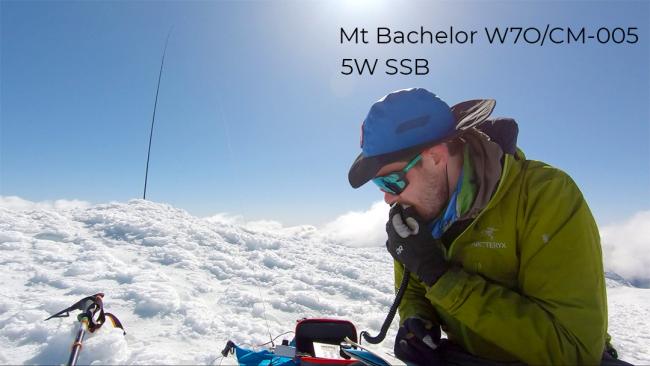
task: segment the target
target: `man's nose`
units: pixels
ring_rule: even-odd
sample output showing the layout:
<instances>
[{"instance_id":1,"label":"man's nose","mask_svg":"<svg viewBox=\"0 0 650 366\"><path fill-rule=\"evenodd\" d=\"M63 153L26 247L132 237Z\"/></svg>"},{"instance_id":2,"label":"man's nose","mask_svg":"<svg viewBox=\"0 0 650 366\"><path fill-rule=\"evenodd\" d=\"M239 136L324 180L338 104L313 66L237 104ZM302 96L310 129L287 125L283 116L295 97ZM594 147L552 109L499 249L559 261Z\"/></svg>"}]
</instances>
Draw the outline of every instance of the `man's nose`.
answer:
<instances>
[{"instance_id":1,"label":"man's nose","mask_svg":"<svg viewBox=\"0 0 650 366\"><path fill-rule=\"evenodd\" d=\"M388 205L392 205L393 203L397 201L398 196L396 195L391 194L387 192L384 192L384 200Z\"/></svg>"}]
</instances>

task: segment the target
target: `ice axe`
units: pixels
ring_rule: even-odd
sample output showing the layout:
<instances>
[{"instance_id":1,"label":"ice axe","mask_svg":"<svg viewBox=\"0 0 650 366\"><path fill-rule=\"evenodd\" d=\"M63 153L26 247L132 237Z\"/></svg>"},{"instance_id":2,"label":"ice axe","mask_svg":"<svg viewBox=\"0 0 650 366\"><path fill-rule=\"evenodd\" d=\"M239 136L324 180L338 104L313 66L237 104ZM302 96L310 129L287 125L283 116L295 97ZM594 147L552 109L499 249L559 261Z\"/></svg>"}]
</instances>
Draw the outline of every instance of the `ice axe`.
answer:
<instances>
[{"instance_id":1,"label":"ice axe","mask_svg":"<svg viewBox=\"0 0 650 366\"><path fill-rule=\"evenodd\" d=\"M76 317L80 324L77 334L73 343L69 359L67 365L72 366L76 365L77 360L82 347L82 344L86 331L93 332L100 328L105 322L107 316L110 319L114 327L122 329L124 335L127 335L120 321L113 314L104 312L103 305L104 293L97 293L97 294L83 298L71 306L52 315L44 321L54 318L68 317L71 311L79 310L82 312Z\"/></svg>"}]
</instances>

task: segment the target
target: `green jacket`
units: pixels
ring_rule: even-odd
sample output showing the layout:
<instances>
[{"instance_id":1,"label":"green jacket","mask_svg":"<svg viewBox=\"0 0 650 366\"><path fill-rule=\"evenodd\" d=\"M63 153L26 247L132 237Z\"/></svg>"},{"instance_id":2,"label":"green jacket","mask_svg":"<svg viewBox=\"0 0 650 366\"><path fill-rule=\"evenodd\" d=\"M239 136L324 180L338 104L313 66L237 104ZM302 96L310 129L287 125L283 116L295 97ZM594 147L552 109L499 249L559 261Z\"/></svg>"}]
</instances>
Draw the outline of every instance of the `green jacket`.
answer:
<instances>
[{"instance_id":1,"label":"green jacket","mask_svg":"<svg viewBox=\"0 0 650 366\"><path fill-rule=\"evenodd\" d=\"M481 210L474 210L475 218L450 245L446 255L458 267L444 274L433 287L427 288L413 274L399 309L401 321L413 315L437 321L450 339L475 355L499 361L520 361L534 365L599 364L607 341L607 304L599 232L585 200L575 183L567 174L544 163L506 154L501 161L500 177ZM395 282L397 287L403 276L403 266L395 261Z\"/></svg>"}]
</instances>

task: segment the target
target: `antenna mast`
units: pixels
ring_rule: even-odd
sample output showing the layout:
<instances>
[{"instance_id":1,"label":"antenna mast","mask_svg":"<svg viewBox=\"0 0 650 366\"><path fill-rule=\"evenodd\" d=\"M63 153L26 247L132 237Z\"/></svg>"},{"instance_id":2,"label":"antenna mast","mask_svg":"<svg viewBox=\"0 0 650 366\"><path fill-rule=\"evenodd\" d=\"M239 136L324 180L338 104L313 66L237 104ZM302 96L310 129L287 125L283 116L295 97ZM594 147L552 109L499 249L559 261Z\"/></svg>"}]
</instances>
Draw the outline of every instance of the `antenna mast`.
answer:
<instances>
[{"instance_id":1,"label":"antenna mast","mask_svg":"<svg viewBox=\"0 0 650 366\"><path fill-rule=\"evenodd\" d=\"M152 138L155 119L157 103L162 72L164 63L165 56L169 38L172 30L171 28L168 33L161 61L157 86L153 111L148 149L147 159L144 184L143 199L146 199L147 182L148 178L148 172L150 157Z\"/></svg>"}]
</instances>

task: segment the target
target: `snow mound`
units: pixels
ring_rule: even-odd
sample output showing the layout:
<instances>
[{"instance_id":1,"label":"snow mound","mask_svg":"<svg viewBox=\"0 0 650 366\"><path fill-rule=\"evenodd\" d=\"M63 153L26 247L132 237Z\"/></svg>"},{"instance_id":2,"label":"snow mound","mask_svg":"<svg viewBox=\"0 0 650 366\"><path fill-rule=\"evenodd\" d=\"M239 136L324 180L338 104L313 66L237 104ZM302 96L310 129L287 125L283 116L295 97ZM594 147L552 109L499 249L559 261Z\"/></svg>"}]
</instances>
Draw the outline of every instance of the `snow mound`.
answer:
<instances>
[{"instance_id":1,"label":"snow mound","mask_svg":"<svg viewBox=\"0 0 650 366\"><path fill-rule=\"evenodd\" d=\"M227 340L253 345L269 342L269 334L274 336L292 330L297 319L319 316L350 319L362 329L376 328L376 321L366 321L364 314L384 314L393 298L391 260L386 252L372 248L351 249L337 243L310 226L283 228L268 222L241 224L224 220L198 218L172 206L140 200L98 205L31 206L24 202L18 207L0 207L0 261L4 294L0 298L0 363L21 363L56 364L65 362L77 327L73 317L43 321L46 317L91 294L105 292L105 309L118 316L125 326L127 337L109 325L87 337L80 363L117 364L208 364L216 360Z\"/></svg>"},{"instance_id":2,"label":"snow mound","mask_svg":"<svg viewBox=\"0 0 650 366\"><path fill-rule=\"evenodd\" d=\"M245 223L219 215L208 218L198 218L172 206L143 200L97 205L63 202L46 205L34 205L13 197L10 206L0 207L0 280L3 284L3 293L0 297L0 363L59 364L65 362L77 327L74 317L41 321L86 296L103 291L106 311L115 314L124 324L127 335L109 325L88 336L80 358L83 364L233 364L235 359L220 360L220 351L229 338L239 344L252 346L268 342L270 338L292 330L297 320L307 316L351 319L360 330L378 331L393 300L392 258L379 247L351 247L340 244L349 233L336 234L333 225L321 230L311 226L285 228L272 221ZM624 279L611 275L608 279L609 291L610 331L623 359L636 363L650 363L650 300L650 290L632 288ZM391 351L397 325L395 321L383 346L385 351Z\"/></svg>"}]
</instances>

